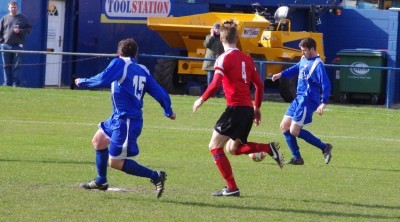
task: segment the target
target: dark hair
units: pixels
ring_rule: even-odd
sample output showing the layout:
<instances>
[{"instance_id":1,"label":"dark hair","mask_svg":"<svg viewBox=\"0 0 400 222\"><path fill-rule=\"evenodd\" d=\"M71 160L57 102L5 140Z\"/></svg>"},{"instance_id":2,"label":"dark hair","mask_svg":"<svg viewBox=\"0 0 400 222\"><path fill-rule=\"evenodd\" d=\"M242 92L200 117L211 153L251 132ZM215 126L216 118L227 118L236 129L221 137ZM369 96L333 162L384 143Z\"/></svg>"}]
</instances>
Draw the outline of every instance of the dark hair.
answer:
<instances>
[{"instance_id":1,"label":"dark hair","mask_svg":"<svg viewBox=\"0 0 400 222\"><path fill-rule=\"evenodd\" d=\"M316 49L316 41L313 39L309 37L306 38L300 41L302 42L299 43L299 47L304 47L309 49L314 48L315 51Z\"/></svg>"},{"instance_id":2,"label":"dark hair","mask_svg":"<svg viewBox=\"0 0 400 222\"><path fill-rule=\"evenodd\" d=\"M231 44L237 42L237 32L238 34L237 25L232 18L229 20L225 21L222 25L220 29L220 32L221 40Z\"/></svg>"},{"instance_id":3,"label":"dark hair","mask_svg":"<svg viewBox=\"0 0 400 222\"><path fill-rule=\"evenodd\" d=\"M128 38L120 41L118 45L118 51L120 54L120 56L127 57L136 57L138 51L138 47L137 44L134 39L130 38Z\"/></svg>"}]
</instances>

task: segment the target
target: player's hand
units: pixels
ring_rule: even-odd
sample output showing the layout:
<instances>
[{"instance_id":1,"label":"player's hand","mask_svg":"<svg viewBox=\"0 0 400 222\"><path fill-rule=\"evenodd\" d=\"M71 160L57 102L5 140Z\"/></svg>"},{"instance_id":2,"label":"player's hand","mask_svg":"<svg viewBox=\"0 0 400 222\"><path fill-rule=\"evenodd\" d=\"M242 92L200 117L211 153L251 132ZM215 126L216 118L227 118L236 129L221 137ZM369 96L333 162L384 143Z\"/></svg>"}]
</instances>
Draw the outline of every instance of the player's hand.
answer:
<instances>
[{"instance_id":1,"label":"player's hand","mask_svg":"<svg viewBox=\"0 0 400 222\"><path fill-rule=\"evenodd\" d=\"M172 112L174 113L172 115L167 118L170 118L171 120L175 120L176 118L176 113Z\"/></svg>"},{"instance_id":2,"label":"player's hand","mask_svg":"<svg viewBox=\"0 0 400 222\"><path fill-rule=\"evenodd\" d=\"M320 115L323 115L323 112L326 107L326 105L327 104L323 103L317 108L316 112Z\"/></svg>"},{"instance_id":3,"label":"player's hand","mask_svg":"<svg viewBox=\"0 0 400 222\"><path fill-rule=\"evenodd\" d=\"M275 73L272 77L272 81L275 81L279 79L280 77L281 79L282 74L280 73L276 74Z\"/></svg>"},{"instance_id":4,"label":"player's hand","mask_svg":"<svg viewBox=\"0 0 400 222\"><path fill-rule=\"evenodd\" d=\"M253 120L256 126L258 126L261 122L261 113L260 108L254 108L254 120Z\"/></svg>"},{"instance_id":5,"label":"player's hand","mask_svg":"<svg viewBox=\"0 0 400 222\"><path fill-rule=\"evenodd\" d=\"M196 112L197 110L203 103L204 102L202 98L201 97L195 101L193 107L193 112Z\"/></svg>"},{"instance_id":6,"label":"player's hand","mask_svg":"<svg viewBox=\"0 0 400 222\"><path fill-rule=\"evenodd\" d=\"M79 86L79 84L80 78L76 78L74 81L75 84L78 88Z\"/></svg>"}]
</instances>

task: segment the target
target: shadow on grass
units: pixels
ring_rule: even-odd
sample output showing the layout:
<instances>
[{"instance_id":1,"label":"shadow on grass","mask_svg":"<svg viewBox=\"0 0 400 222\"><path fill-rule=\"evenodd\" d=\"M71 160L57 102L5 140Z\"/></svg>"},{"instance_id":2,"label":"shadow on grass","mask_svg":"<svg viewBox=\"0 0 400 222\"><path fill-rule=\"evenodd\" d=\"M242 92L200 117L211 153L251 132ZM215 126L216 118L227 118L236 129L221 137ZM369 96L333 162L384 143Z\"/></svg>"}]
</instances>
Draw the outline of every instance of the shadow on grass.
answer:
<instances>
[{"instance_id":1,"label":"shadow on grass","mask_svg":"<svg viewBox=\"0 0 400 222\"><path fill-rule=\"evenodd\" d=\"M330 204L343 206L346 205L352 207L360 207L378 209L396 210L400 210L400 206L394 206L376 205L377 204L371 205L355 203L348 203L333 201L325 201L317 200L319 201L313 200L299 200L299 202L313 203L318 202L326 204ZM292 198L291 201L293 201Z\"/></svg>"},{"instance_id":2,"label":"shadow on grass","mask_svg":"<svg viewBox=\"0 0 400 222\"><path fill-rule=\"evenodd\" d=\"M369 208L373 209L377 209L396 210L397 213L397 211L400 210L400 205L398 206L392 206L373 204L365 204L345 202L333 201L318 200L306 199L292 199L282 198L278 198L271 196L266 196L262 196L270 200L273 199L281 201L286 201L304 203L314 203L329 204L342 206L357 207Z\"/></svg>"},{"instance_id":3,"label":"shadow on grass","mask_svg":"<svg viewBox=\"0 0 400 222\"><path fill-rule=\"evenodd\" d=\"M185 201L163 200L165 202L173 204L177 204L186 206L203 207L210 207L222 209L250 210L265 211L287 213L310 214L325 217L330 216L335 217L354 218L377 219L400 219L400 217L393 216L377 215L371 215L356 213L337 212L329 211L307 210L303 210L283 208L261 207L248 207L239 205L227 204L222 205L202 202ZM399 207L394 208L398 209ZM232 197L227 197L230 198Z\"/></svg>"},{"instance_id":4,"label":"shadow on grass","mask_svg":"<svg viewBox=\"0 0 400 222\"><path fill-rule=\"evenodd\" d=\"M65 160L33 160L27 159L29 160L15 159L0 159L0 162L16 162L31 163L35 163L52 164L95 164L94 162L84 161Z\"/></svg>"},{"instance_id":5,"label":"shadow on grass","mask_svg":"<svg viewBox=\"0 0 400 222\"><path fill-rule=\"evenodd\" d=\"M393 172L400 172L400 169L381 169L373 168L357 167L346 167L336 166L336 168L349 169L354 169L366 171L378 171Z\"/></svg>"}]
</instances>

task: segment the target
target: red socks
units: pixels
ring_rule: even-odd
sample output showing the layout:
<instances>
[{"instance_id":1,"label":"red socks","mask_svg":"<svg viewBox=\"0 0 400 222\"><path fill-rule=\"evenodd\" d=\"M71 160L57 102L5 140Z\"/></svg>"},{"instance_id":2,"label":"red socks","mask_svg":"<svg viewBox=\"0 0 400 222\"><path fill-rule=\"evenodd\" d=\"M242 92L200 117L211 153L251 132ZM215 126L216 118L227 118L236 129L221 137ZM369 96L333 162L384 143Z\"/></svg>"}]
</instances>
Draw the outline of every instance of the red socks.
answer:
<instances>
[{"instance_id":1,"label":"red socks","mask_svg":"<svg viewBox=\"0 0 400 222\"><path fill-rule=\"evenodd\" d=\"M211 152L214 158L214 162L215 162L222 176L225 180L229 189L232 191L234 191L238 189L235 181L230 163L224 152L223 148L215 148L211 150Z\"/></svg>"},{"instance_id":2,"label":"red socks","mask_svg":"<svg viewBox=\"0 0 400 222\"><path fill-rule=\"evenodd\" d=\"M248 144L243 144L238 147L235 153L237 155L254 153L261 152L265 152L269 154L269 155L273 154L271 152L270 145L268 144L257 143L251 142L246 143Z\"/></svg>"},{"instance_id":3,"label":"red socks","mask_svg":"<svg viewBox=\"0 0 400 222\"><path fill-rule=\"evenodd\" d=\"M225 180L229 189L233 191L237 190L238 189L235 181L230 163L227 157L226 156L223 148L215 148L211 150L212 156L213 154L214 161L218 168L222 176ZM271 151L270 146L269 144L266 144L249 142L247 144L243 144L239 146L235 153L237 155L254 153L261 152L265 152L271 155Z\"/></svg>"}]
</instances>

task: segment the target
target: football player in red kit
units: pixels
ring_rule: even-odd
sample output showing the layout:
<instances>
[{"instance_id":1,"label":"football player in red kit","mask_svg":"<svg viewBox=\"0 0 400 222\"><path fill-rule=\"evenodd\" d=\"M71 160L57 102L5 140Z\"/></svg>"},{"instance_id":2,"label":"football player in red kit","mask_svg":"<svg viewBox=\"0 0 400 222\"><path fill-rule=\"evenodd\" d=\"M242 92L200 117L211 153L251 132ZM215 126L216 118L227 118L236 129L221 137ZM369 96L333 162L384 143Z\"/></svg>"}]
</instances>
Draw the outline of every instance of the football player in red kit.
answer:
<instances>
[{"instance_id":1,"label":"football player in red kit","mask_svg":"<svg viewBox=\"0 0 400 222\"><path fill-rule=\"evenodd\" d=\"M240 192L235 180L230 163L224 152L224 146L230 154L237 155L264 152L268 153L277 163L281 168L283 165L283 157L279 150L279 143L273 142L268 144L262 143L248 142L247 138L252 127L253 121L258 126L261 121L261 114L260 110L264 89L262 81L258 73L255 68L253 60L248 56L241 52L236 46L238 35L238 28L236 23L232 20L228 20L221 25L220 32L220 36L225 52L218 57L214 65L215 73L213 80L202 96L193 103L193 113L208 99L213 96L222 84L226 99L227 105L226 109L219 119L214 127L213 135L209 144L209 148L213 156L215 162L222 176L226 182L226 187L221 190L214 192L212 196L240 196ZM255 100L253 105L251 97L251 84L255 89Z\"/></svg>"}]
</instances>

